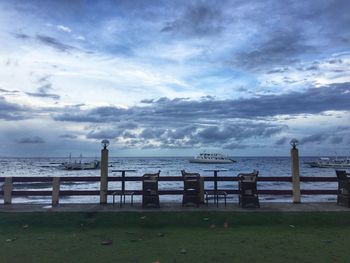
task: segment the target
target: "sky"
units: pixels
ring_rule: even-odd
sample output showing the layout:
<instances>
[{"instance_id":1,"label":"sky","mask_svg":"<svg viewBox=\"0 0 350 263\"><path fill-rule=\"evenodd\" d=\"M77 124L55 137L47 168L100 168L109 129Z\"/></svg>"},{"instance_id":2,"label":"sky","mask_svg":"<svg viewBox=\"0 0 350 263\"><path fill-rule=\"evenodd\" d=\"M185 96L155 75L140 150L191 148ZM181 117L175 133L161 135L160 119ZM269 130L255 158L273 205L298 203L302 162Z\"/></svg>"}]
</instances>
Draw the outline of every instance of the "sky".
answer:
<instances>
[{"instance_id":1,"label":"sky","mask_svg":"<svg viewBox=\"0 0 350 263\"><path fill-rule=\"evenodd\" d=\"M110 156L191 156L203 151L225 153L232 156L289 156L290 139L298 138L300 154L317 156L330 155L350 155L350 0L282 1L278 0L186 1L171 1L63 0L59 1L37 0L2 0L0 7L0 156L38 156L99 155L102 139L109 139Z\"/></svg>"}]
</instances>

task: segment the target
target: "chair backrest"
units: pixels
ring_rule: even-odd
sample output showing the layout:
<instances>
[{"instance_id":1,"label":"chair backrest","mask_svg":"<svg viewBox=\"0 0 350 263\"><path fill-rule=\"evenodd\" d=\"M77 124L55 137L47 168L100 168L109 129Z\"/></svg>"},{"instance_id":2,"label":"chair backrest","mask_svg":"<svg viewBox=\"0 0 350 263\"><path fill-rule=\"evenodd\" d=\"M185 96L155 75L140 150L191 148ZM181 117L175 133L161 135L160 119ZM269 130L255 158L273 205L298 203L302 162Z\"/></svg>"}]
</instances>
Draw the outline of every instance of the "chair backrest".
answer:
<instances>
[{"instance_id":1,"label":"chair backrest","mask_svg":"<svg viewBox=\"0 0 350 263\"><path fill-rule=\"evenodd\" d=\"M149 173L145 174L142 176L143 182L142 189L143 187L143 194L157 194L158 192L158 180L160 172L159 170L158 173Z\"/></svg>"},{"instance_id":2,"label":"chair backrest","mask_svg":"<svg viewBox=\"0 0 350 263\"><path fill-rule=\"evenodd\" d=\"M200 187L200 174L198 173L188 173L184 171L186 170L183 170L181 171L184 183L184 189L185 191L192 190L199 191Z\"/></svg>"},{"instance_id":3,"label":"chair backrest","mask_svg":"<svg viewBox=\"0 0 350 263\"><path fill-rule=\"evenodd\" d=\"M183 178L183 179L188 178L195 178L200 177L200 174L198 173L191 173L184 171L186 170L181 170L181 171Z\"/></svg>"},{"instance_id":4,"label":"chair backrest","mask_svg":"<svg viewBox=\"0 0 350 263\"><path fill-rule=\"evenodd\" d=\"M242 182L252 183L256 183L259 172L259 171L254 170L252 173L242 173L238 174L239 180Z\"/></svg>"},{"instance_id":5,"label":"chair backrest","mask_svg":"<svg viewBox=\"0 0 350 263\"><path fill-rule=\"evenodd\" d=\"M161 171L160 170L156 173L147 173L142 176L143 181L145 180L154 181L158 181L159 176Z\"/></svg>"},{"instance_id":6,"label":"chair backrest","mask_svg":"<svg viewBox=\"0 0 350 263\"><path fill-rule=\"evenodd\" d=\"M345 170L336 170L336 174L338 181L347 181L349 180L347 176L347 174Z\"/></svg>"},{"instance_id":7,"label":"chair backrest","mask_svg":"<svg viewBox=\"0 0 350 263\"><path fill-rule=\"evenodd\" d=\"M338 181L338 189L339 193L349 195L350 191L350 180L347 176L347 175L346 171L342 170L336 170L336 173Z\"/></svg>"}]
</instances>

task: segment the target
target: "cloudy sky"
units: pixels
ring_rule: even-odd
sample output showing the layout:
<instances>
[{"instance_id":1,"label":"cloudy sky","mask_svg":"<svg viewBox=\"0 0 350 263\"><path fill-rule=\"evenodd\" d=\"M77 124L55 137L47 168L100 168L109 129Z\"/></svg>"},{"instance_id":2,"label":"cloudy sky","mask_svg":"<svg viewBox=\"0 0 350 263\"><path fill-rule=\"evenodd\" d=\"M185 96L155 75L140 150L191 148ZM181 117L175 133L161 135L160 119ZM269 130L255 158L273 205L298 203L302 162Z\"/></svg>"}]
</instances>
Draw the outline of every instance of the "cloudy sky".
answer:
<instances>
[{"instance_id":1,"label":"cloudy sky","mask_svg":"<svg viewBox=\"0 0 350 263\"><path fill-rule=\"evenodd\" d=\"M93 156L99 153L101 140L107 138L111 143L110 149L113 156L190 156L203 150L223 152L235 156L273 156L289 154L289 141L293 138L299 139L301 155L350 155L350 0L282 1L278 0L186 1L107 1L62 0L58 1L3 1L0 5L0 156L66 156L70 153Z\"/></svg>"}]
</instances>

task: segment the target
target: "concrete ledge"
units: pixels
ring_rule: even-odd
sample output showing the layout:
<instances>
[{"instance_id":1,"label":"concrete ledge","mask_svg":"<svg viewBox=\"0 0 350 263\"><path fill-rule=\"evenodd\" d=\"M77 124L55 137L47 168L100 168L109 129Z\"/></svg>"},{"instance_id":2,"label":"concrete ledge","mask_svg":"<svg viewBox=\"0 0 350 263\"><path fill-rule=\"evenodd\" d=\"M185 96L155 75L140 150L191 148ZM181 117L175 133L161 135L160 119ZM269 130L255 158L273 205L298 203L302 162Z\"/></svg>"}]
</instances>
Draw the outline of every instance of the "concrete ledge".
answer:
<instances>
[{"instance_id":1,"label":"concrete ledge","mask_svg":"<svg viewBox=\"0 0 350 263\"><path fill-rule=\"evenodd\" d=\"M49 204L11 204L7 205L3 204L0 205L0 213L33 212L117 212L157 212L161 211L168 212L187 212L206 211L235 212L350 212L350 208L339 206L335 203L325 202L302 203L298 204L270 202L268 203L260 203L261 208L246 208L244 209L240 207L235 203L228 203L225 207L224 204L220 204L218 208L213 204L208 205L210 206L203 205L199 207L182 207L182 205L178 203L162 203L160 208L151 208L143 209L139 203L133 205L135 206L130 206L130 204L126 204L121 208L117 205L108 204L104 205L96 204L63 204L53 207Z\"/></svg>"}]
</instances>

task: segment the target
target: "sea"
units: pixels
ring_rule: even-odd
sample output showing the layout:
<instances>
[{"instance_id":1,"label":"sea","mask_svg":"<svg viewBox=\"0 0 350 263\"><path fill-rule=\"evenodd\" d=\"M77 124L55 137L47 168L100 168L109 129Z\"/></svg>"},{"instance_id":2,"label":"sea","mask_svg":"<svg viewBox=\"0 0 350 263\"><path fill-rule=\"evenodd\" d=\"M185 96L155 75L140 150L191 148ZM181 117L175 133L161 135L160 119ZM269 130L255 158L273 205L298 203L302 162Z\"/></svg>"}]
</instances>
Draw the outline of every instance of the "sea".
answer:
<instances>
[{"instance_id":1,"label":"sea","mask_svg":"<svg viewBox=\"0 0 350 263\"><path fill-rule=\"evenodd\" d=\"M161 171L160 176L180 176L183 169L189 172L197 172L204 176L213 176L213 172L207 170L225 170L219 172L219 176L236 176L240 173L247 173L255 170L259 170L259 177L270 176L291 176L291 162L290 157L235 157L236 162L231 164L197 164L189 162L190 157L111 157L109 160L109 176L121 176L121 172L116 172L113 170L136 170L136 172L127 172L126 176L141 176L145 173L153 173ZM35 176L49 177L58 176L100 176L100 170L86 170L70 171L59 169L60 164L68 161L68 158L0 158L0 177L9 177L22 176L26 177ZM335 170L327 168L311 168L305 162L316 161L319 157L300 157L300 176L335 176ZM99 190L99 183L78 182L76 183L61 183L61 190ZM75 196L73 197L60 197L60 203L99 203L99 196ZM337 182L301 182L301 189L337 189ZM14 183L14 189L23 190L51 190L51 184L30 183ZM51 201L51 197L13 197L13 203L36 203L49 204ZM258 189L281 189L291 190L291 183L285 182L258 182ZM317 202L336 201L336 196L332 195L306 195L301 197L301 202ZM262 202L291 202L292 196L260 195L259 197ZM159 182L159 189L169 190L170 189L182 189L183 186L181 182ZM227 189L237 189L237 182L218 182L218 188ZM159 201L170 202L181 202L181 196L173 196L162 195ZM141 182L126 182L126 189L141 189ZM120 182L109 182L108 186L110 190L119 190L121 186ZM95 160L95 158L72 158L71 161L80 161L87 162ZM228 196L228 202L237 202L237 195ZM213 182L206 182L205 189L213 188ZM141 197L137 196L134 201L139 202ZM110 195L108 202L112 201Z\"/></svg>"}]
</instances>

